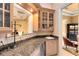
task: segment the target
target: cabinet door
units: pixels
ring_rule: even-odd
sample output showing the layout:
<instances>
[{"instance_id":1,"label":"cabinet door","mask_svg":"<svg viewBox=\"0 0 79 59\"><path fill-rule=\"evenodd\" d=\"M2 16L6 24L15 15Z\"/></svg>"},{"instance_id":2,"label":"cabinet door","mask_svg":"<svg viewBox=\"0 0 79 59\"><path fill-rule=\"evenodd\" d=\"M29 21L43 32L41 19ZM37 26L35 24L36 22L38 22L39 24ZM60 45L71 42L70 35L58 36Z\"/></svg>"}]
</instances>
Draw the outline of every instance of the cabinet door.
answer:
<instances>
[{"instance_id":1,"label":"cabinet door","mask_svg":"<svg viewBox=\"0 0 79 59\"><path fill-rule=\"evenodd\" d=\"M3 13L2 12L4 11L0 10L0 27L3 27Z\"/></svg>"},{"instance_id":2,"label":"cabinet door","mask_svg":"<svg viewBox=\"0 0 79 59\"><path fill-rule=\"evenodd\" d=\"M40 13L40 30L43 31L53 31L53 11L45 10L41 10Z\"/></svg>"},{"instance_id":3,"label":"cabinet door","mask_svg":"<svg viewBox=\"0 0 79 59\"><path fill-rule=\"evenodd\" d=\"M10 3L4 3L6 4L0 3L0 27L10 27Z\"/></svg>"},{"instance_id":4,"label":"cabinet door","mask_svg":"<svg viewBox=\"0 0 79 59\"><path fill-rule=\"evenodd\" d=\"M58 51L58 40L46 40L46 55L48 56L57 55Z\"/></svg>"},{"instance_id":5,"label":"cabinet door","mask_svg":"<svg viewBox=\"0 0 79 59\"><path fill-rule=\"evenodd\" d=\"M5 12L5 25L4 23L5 27L10 27L10 13Z\"/></svg>"},{"instance_id":6,"label":"cabinet door","mask_svg":"<svg viewBox=\"0 0 79 59\"><path fill-rule=\"evenodd\" d=\"M0 27L3 27L3 10L2 11L1 9L3 9L3 5L1 2L0 4Z\"/></svg>"},{"instance_id":7,"label":"cabinet door","mask_svg":"<svg viewBox=\"0 0 79 59\"><path fill-rule=\"evenodd\" d=\"M52 31L53 31L53 13L51 12L49 12L49 30Z\"/></svg>"},{"instance_id":8,"label":"cabinet door","mask_svg":"<svg viewBox=\"0 0 79 59\"><path fill-rule=\"evenodd\" d=\"M42 11L41 14L41 23L40 21L41 25L41 30L43 31L47 31L47 30L48 26L47 28L48 22L47 24L48 20L47 17L48 19L48 13L46 11Z\"/></svg>"},{"instance_id":9,"label":"cabinet door","mask_svg":"<svg viewBox=\"0 0 79 59\"><path fill-rule=\"evenodd\" d=\"M6 10L4 14L6 15L4 15L5 19L4 17L5 20L5 22L4 26L6 27L10 27L10 3L5 3L5 10Z\"/></svg>"},{"instance_id":10,"label":"cabinet door","mask_svg":"<svg viewBox=\"0 0 79 59\"><path fill-rule=\"evenodd\" d=\"M5 3L5 10L11 11L10 10L10 3Z\"/></svg>"}]
</instances>

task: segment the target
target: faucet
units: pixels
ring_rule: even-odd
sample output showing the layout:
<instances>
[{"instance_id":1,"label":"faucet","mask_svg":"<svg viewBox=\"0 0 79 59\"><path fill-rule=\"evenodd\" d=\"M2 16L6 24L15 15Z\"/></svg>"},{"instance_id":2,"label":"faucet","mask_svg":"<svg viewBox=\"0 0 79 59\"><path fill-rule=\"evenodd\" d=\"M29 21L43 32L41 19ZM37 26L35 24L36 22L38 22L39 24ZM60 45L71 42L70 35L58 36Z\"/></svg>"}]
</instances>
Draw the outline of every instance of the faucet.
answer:
<instances>
[{"instance_id":1,"label":"faucet","mask_svg":"<svg viewBox=\"0 0 79 59\"><path fill-rule=\"evenodd\" d=\"M2 42L1 40L1 44L4 46L3 40Z\"/></svg>"},{"instance_id":2,"label":"faucet","mask_svg":"<svg viewBox=\"0 0 79 59\"><path fill-rule=\"evenodd\" d=\"M5 37L7 40L7 34L6 32Z\"/></svg>"}]
</instances>

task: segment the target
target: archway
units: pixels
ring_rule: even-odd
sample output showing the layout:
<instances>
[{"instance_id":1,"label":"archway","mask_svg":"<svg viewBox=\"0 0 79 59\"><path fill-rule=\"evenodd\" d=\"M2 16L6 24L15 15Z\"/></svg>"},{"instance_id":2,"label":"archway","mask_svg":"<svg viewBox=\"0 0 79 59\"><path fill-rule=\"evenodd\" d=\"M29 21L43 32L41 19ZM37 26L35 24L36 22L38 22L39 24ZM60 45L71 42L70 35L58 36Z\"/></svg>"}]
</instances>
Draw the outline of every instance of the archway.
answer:
<instances>
[{"instance_id":1,"label":"archway","mask_svg":"<svg viewBox=\"0 0 79 59\"><path fill-rule=\"evenodd\" d=\"M79 15L79 11L78 13L79 9L78 11L79 7L78 8L79 4L77 3L73 3L71 4L70 4L67 6L63 8L62 13L62 38L63 38L62 42L62 46L64 49L65 50L75 55L78 55L78 28L79 24L78 26L79 17L78 19ZM75 47L75 45L76 45L76 46Z\"/></svg>"}]
</instances>

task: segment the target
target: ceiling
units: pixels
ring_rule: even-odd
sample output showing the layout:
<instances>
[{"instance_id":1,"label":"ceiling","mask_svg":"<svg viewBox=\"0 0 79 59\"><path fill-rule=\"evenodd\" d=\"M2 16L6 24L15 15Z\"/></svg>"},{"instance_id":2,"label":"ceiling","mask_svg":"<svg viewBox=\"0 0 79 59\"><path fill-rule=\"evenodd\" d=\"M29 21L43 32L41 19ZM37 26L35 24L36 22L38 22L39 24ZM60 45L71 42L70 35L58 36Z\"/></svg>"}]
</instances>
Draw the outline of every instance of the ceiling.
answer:
<instances>
[{"instance_id":1,"label":"ceiling","mask_svg":"<svg viewBox=\"0 0 79 59\"><path fill-rule=\"evenodd\" d=\"M41 7L44 7L44 8L54 9L54 10L62 9L66 7L66 9L65 9L67 11L70 10L69 7L66 7L67 5L69 5L70 3L36 3L37 5L40 5ZM38 10L31 3L21 3L21 7L23 7L24 9L29 11L31 10L31 7L32 7L33 11L36 12ZM19 11L20 15L22 16L22 15L28 15L28 13L25 13L25 11L22 8L16 7L16 9ZM73 14L69 12L69 14ZM20 12L20 11L23 11L23 12ZM30 7L30 6L32 6ZM73 10L71 9L71 10ZM24 13L25 13L25 14ZM68 13L67 13L68 14ZM16 15L16 14L15 14Z\"/></svg>"},{"instance_id":2,"label":"ceiling","mask_svg":"<svg viewBox=\"0 0 79 59\"><path fill-rule=\"evenodd\" d=\"M63 9L63 15L72 16L78 15L79 13L79 4L77 3L73 3Z\"/></svg>"},{"instance_id":3,"label":"ceiling","mask_svg":"<svg viewBox=\"0 0 79 59\"><path fill-rule=\"evenodd\" d=\"M66 6L70 4L71 3L54 3L52 4L51 2L51 5L54 5L52 6L58 9L62 9L66 7Z\"/></svg>"},{"instance_id":4,"label":"ceiling","mask_svg":"<svg viewBox=\"0 0 79 59\"><path fill-rule=\"evenodd\" d=\"M28 17L29 15L29 13L21 7L19 5L15 4L14 5L14 19L24 19Z\"/></svg>"},{"instance_id":5,"label":"ceiling","mask_svg":"<svg viewBox=\"0 0 79 59\"><path fill-rule=\"evenodd\" d=\"M65 7L71 3L40 3L41 6L47 8L47 7L51 9L61 9Z\"/></svg>"},{"instance_id":6,"label":"ceiling","mask_svg":"<svg viewBox=\"0 0 79 59\"><path fill-rule=\"evenodd\" d=\"M37 11L37 10L35 6L34 7L33 3L25 3L19 4L18 2L18 5L32 13L38 12Z\"/></svg>"},{"instance_id":7,"label":"ceiling","mask_svg":"<svg viewBox=\"0 0 79 59\"><path fill-rule=\"evenodd\" d=\"M75 11L79 9L79 4L78 3L75 3L71 4L64 9L70 11L72 12Z\"/></svg>"}]
</instances>

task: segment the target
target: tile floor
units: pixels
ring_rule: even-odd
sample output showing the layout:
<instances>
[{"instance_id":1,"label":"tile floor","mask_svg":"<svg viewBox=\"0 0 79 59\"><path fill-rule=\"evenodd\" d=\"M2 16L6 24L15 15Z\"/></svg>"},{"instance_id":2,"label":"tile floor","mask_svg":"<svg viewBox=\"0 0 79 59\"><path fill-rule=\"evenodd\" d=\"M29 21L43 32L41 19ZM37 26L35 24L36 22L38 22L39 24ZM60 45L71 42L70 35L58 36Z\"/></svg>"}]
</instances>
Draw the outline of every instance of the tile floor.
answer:
<instances>
[{"instance_id":1,"label":"tile floor","mask_svg":"<svg viewBox=\"0 0 79 59\"><path fill-rule=\"evenodd\" d=\"M71 53L63 49L62 48L59 55L62 56L76 56Z\"/></svg>"}]
</instances>

